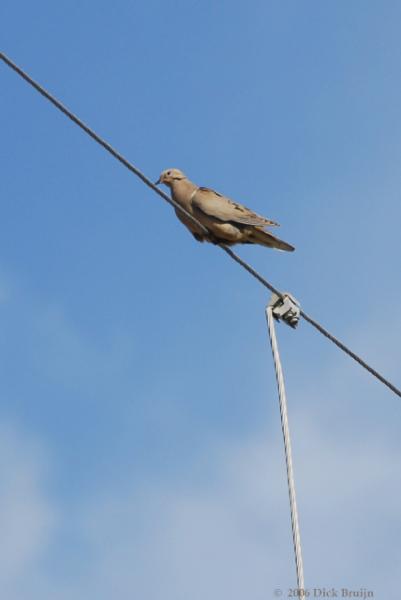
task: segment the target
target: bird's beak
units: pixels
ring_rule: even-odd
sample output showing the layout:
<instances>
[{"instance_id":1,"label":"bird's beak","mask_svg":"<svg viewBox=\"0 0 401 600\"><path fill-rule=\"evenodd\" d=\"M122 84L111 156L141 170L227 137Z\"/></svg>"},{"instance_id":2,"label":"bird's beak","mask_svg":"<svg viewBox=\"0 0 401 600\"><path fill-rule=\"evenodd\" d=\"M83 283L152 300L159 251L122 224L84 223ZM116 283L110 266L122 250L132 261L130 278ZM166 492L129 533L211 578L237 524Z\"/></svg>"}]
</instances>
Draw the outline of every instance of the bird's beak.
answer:
<instances>
[{"instance_id":1,"label":"bird's beak","mask_svg":"<svg viewBox=\"0 0 401 600\"><path fill-rule=\"evenodd\" d=\"M161 175L156 182L155 180L155 185L160 185L162 183L161 179Z\"/></svg>"}]
</instances>

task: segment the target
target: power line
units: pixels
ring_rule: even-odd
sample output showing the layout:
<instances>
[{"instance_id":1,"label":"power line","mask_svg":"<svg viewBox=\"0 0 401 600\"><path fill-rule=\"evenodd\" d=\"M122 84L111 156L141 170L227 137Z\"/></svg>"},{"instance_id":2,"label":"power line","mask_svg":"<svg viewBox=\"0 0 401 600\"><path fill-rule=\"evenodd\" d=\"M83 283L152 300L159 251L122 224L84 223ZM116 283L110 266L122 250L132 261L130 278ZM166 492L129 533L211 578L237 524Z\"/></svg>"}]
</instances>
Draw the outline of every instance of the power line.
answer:
<instances>
[{"instance_id":1,"label":"power line","mask_svg":"<svg viewBox=\"0 0 401 600\"><path fill-rule=\"evenodd\" d=\"M31 77L2 52L0 52L0 57L4 62L8 66L55 106L86 133L139 178L149 187L167 202L181 213L184 214L204 232L211 238L214 238L207 229L200 222L160 189L136 167L95 132ZM369 365L360 357L351 350L316 321L301 310L301 316L315 328L349 356L357 362L382 383L401 398L401 390L399 389ZM217 245L265 287L282 298L282 293L279 291L252 267L231 250L228 246L217 242Z\"/></svg>"},{"instance_id":2,"label":"power line","mask_svg":"<svg viewBox=\"0 0 401 600\"><path fill-rule=\"evenodd\" d=\"M139 178L149 187L176 209L183 213L194 223L201 227L203 233L210 235L208 229L201 224L189 213L178 204L164 192L160 189L122 155L107 142L68 109L59 101L6 56L0 52L0 57L4 62L57 108L77 125L86 133Z\"/></svg>"}]
</instances>

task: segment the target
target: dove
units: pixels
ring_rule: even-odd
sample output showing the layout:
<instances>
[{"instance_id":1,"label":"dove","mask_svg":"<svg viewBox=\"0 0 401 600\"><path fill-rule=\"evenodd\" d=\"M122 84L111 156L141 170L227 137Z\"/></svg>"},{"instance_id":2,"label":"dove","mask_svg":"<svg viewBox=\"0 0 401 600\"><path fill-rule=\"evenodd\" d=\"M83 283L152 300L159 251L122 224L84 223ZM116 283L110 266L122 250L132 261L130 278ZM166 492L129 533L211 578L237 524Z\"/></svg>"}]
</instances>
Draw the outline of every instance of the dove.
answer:
<instances>
[{"instance_id":1,"label":"dove","mask_svg":"<svg viewBox=\"0 0 401 600\"><path fill-rule=\"evenodd\" d=\"M265 230L266 227L279 226L276 222L261 216L244 206L233 201L212 189L198 186L189 180L183 172L176 168L171 168L163 171L155 185L163 184L170 188L173 200L201 223L211 234L206 233L183 213L177 209L174 209L178 218L190 231L196 240L229 245L240 244L255 244L286 251L293 251L294 247Z\"/></svg>"}]
</instances>

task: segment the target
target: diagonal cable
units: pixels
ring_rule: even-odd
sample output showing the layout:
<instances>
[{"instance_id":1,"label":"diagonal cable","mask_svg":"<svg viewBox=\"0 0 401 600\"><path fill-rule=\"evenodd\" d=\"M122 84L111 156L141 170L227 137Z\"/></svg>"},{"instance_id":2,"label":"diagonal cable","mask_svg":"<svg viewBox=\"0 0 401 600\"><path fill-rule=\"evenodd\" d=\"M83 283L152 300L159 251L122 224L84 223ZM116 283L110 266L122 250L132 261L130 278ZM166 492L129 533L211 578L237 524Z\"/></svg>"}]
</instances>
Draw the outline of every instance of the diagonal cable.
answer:
<instances>
[{"instance_id":1,"label":"diagonal cable","mask_svg":"<svg viewBox=\"0 0 401 600\"><path fill-rule=\"evenodd\" d=\"M207 228L159 188L136 167L80 119L75 115L58 100L24 71L2 52L0 52L0 59L42 95L93 139L140 179L161 197L181 213L184 214L204 232L210 237L213 238ZM359 356L351 350L316 321L301 310L301 316L315 328L349 356L357 362L372 375L397 395L401 398L401 390L399 389L369 365ZM282 298L282 293L279 291L252 267L231 250L232 249L223 244L217 243L217 245L265 287Z\"/></svg>"}]
</instances>

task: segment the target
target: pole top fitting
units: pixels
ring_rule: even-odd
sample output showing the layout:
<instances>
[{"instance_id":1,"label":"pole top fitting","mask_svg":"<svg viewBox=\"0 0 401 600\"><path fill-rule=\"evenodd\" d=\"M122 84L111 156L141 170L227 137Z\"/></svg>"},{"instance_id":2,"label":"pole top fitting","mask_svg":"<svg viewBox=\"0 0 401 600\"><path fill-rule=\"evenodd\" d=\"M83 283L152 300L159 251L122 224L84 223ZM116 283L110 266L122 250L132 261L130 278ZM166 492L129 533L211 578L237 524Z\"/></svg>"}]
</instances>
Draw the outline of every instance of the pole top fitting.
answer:
<instances>
[{"instance_id":1,"label":"pole top fitting","mask_svg":"<svg viewBox=\"0 0 401 600\"><path fill-rule=\"evenodd\" d=\"M282 320L288 325L295 329L297 327L300 317L300 304L290 293L283 293L281 297L273 292L269 305L272 309L272 313L275 319L279 321Z\"/></svg>"}]
</instances>

